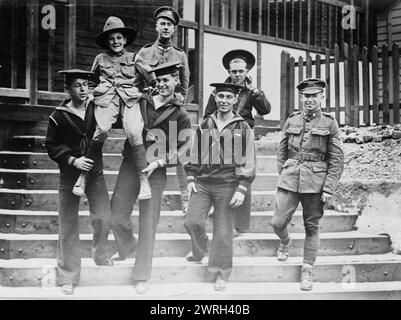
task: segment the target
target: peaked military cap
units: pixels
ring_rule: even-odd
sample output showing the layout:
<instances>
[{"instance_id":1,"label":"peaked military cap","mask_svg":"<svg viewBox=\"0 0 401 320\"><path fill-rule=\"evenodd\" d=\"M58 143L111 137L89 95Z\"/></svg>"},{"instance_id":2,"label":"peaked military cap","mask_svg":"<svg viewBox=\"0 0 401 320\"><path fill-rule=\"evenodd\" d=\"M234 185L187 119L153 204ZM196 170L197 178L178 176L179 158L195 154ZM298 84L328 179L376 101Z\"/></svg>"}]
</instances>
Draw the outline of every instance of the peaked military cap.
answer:
<instances>
[{"instance_id":1,"label":"peaked military cap","mask_svg":"<svg viewBox=\"0 0 401 320\"><path fill-rule=\"evenodd\" d=\"M70 69L66 70L62 70L57 73L60 74L64 75L65 82L68 83L75 79L86 79L90 80L93 77L94 73L89 71L87 71L80 69Z\"/></svg>"},{"instance_id":2,"label":"peaked military cap","mask_svg":"<svg viewBox=\"0 0 401 320\"><path fill-rule=\"evenodd\" d=\"M180 20L180 16L178 12L172 7L168 6L164 6L157 8L154 13L154 17L156 21L160 18L165 18L170 20L175 24L173 25L178 25Z\"/></svg>"},{"instance_id":3,"label":"peaked military cap","mask_svg":"<svg viewBox=\"0 0 401 320\"><path fill-rule=\"evenodd\" d=\"M256 60L254 55L250 52L246 50L240 49L235 49L237 50L232 50L228 52L223 56L222 61L223 65L228 71L230 67L230 62L235 59L240 59L244 60L247 64L249 70L253 68L255 64Z\"/></svg>"},{"instance_id":4,"label":"peaked military cap","mask_svg":"<svg viewBox=\"0 0 401 320\"><path fill-rule=\"evenodd\" d=\"M123 22L120 18L112 16L110 16L107 20L104 26L103 31L96 36L96 42L99 46L104 48L108 48L108 44L107 39L110 32L120 32L127 38L127 42L126 45L128 45L132 43L135 39L137 34L136 30L130 27L125 27L124 23Z\"/></svg>"},{"instance_id":5,"label":"peaked military cap","mask_svg":"<svg viewBox=\"0 0 401 320\"><path fill-rule=\"evenodd\" d=\"M234 94L238 94L240 90L244 88L243 86L230 83L211 83L210 86L215 87L216 91L216 93L218 92L225 91L230 92Z\"/></svg>"},{"instance_id":6,"label":"peaked military cap","mask_svg":"<svg viewBox=\"0 0 401 320\"><path fill-rule=\"evenodd\" d=\"M323 80L315 78L307 78L299 83L296 88L302 93L311 94L315 94L323 91L326 86L326 82Z\"/></svg>"},{"instance_id":7,"label":"peaked military cap","mask_svg":"<svg viewBox=\"0 0 401 320\"><path fill-rule=\"evenodd\" d=\"M156 77L168 74L171 74L179 71L179 67L181 67L181 63L179 62L171 62L169 63L165 63L158 66L150 70L150 72L154 72L156 76Z\"/></svg>"}]
</instances>

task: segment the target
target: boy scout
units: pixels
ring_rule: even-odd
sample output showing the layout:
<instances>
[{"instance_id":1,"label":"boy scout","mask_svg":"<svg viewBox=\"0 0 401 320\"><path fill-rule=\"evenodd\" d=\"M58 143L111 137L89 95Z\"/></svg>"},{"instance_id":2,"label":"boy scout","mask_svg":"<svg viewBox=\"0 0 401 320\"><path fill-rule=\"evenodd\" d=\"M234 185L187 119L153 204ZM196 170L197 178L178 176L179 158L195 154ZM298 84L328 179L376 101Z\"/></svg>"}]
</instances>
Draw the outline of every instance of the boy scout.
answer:
<instances>
[{"instance_id":1,"label":"boy scout","mask_svg":"<svg viewBox=\"0 0 401 320\"><path fill-rule=\"evenodd\" d=\"M271 106L264 93L253 86L252 81L248 74L255 64L255 58L253 54L245 50L239 49L227 52L222 58L222 62L229 75L225 82L242 86L237 102L234 105L234 110L237 114L245 119L252 129L254 126L254 119L252 114L253 108L257 111L259 115L267 115L271 111ZM246 195L244 203L241 207L236 210L234 228L234 236L238 236L243 232L249 229L250 225L251 203L251 188L249 188ZM210 96L205 111L204 118L207 118L217 110L217 104L215 100L215 91Z\"/></svg>"},{"instance_id":2,"label":"boy scout","mask_svg":"<svg viewBox=\"0 0 401 320\"><path fill-rule=\"evenodd\" d=\"M326 86L325 81L318 79L306 79L297 86L303 106L303 110L291 114L284 126L282 135L278 150L278 171L280 175L278 185L274 210L274 216L271 223L275 232L280 237L280 243L277 253L278 261L287 261L289 253L290 239L287 227L299 203L302 202L304 224L306 233L301 281L301 290L312 290L312 268L316 259L319 243L319 221L323 215L323 205L331 199L337 183L342 175L344 164L344 157L339 129L336 121L331 114L322 112L321 105L323 98L323 91Z\"/></svg>"},{"instance_id":3,"label":"boy scout","mask_svg":"<svg viewBox=\"0 0 401 320\"><path fill-rule=\"evenodd\" d=\"M63 102L50 116L46 140L46 147L49 157L58 163L60 171L59 204L59 235L57 255L57 283L62 286L62 292L66 294L73 294L74 288L79 282L81 266L79 231L79 218L78 214L80 197L73 194L72 189L81 171L88 172L88 179L85 193L88 198L92 225L94 229L92 249L93 259L97 265L114 265L108 255L107 244L111 215L109 198L102 170L102 162L95 166L94 162L87 154L88 144L94 133L95 129L94 106L93 101L88 98L88 79L94 73L76 69L58 72L65 75L65 87L70 99Z\"/></svg>"},{"instance_id":4,"label":"boy scout","mask_svg":"<svg viewBox=\"0 0 401 320\"><path fill-rule=\"evenodd\" d=\"M184 51L173 45L172 38L176 30L180 20L180 17L177 11L173 8L169 6L163 6L156 9L154 13L154 17L156 24L156 29L158 36L157 40L153 43L145 45L137 54L151 67L154 68L162 64L177 62L180 62L179 73L179 82L176 87L175 90L176 97L183 103L185 102L187 96L190 73L188 63L188 59ZM185 214L187 208L188 196L186 191L187 187L185 171L182 165L178 165L176 168L177 177L181 191L182 203L182 209ZM143 86L155 85L155 79L152 83L146 84Z\"/></svg>"}]
</instances>

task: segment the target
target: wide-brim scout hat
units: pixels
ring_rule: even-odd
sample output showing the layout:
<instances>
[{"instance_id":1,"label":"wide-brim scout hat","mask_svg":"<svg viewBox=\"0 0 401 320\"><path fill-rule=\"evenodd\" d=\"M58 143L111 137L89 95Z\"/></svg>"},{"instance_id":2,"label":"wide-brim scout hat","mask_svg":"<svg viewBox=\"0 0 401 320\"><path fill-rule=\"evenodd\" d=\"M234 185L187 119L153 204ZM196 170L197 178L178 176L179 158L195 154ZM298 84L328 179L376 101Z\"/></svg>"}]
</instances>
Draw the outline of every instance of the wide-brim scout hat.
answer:
<instances>
[{"instance_id":1,"label":"wide-brim scout hat","mask_svg":"<svg viewBox=\"0 0 401 320\"><path fill-rule=\"evenodd\" d=\"M150 70L150 72L154 72L157 78L158 77L163 75L172 74L178 72L180 67L182 66L180 62L172 62L168 63L165 63L158 66Z\"/></svg>"},{"instance_id":2,"label":"wide-brim scout hat","mask_svg":"<svg viewBox=\"0 0 401 320\"><path fill-rule=\"evenodd\" d=\"M297 88L301 93L308 94L315 94L323 91L326 87L326 83L324 80L316 78L308 78L298 83Z\"/></svg>"},{"instance_id":3,"label":"wide-brim scout hat","mask_svg":"<svg viewBox=\"0 0 401 320\"><path fill-rule=\"evenodd\" d=\"M159 18L164 18L168 19L174 23L174 25L178 25L180 21L180 16L178 12L172 7L168 6L164 6L157 8L154 13L154 18L156 22Z\"/></svg>"},{"instance_id":4,"label":"wide-brim scout hat","mask_svg":"<svg viewBox=\"0 0 401 320\"><path fill-rule=\"evenodd\" d=\"M66 84L71 83L73 80L78 79L83 79L92 80L94 75L94 73L93 72L80 69L70 69L66 70L62 70L57 73L60 74L64 75L64 80Z\"/></svg>"},{"instance_id":5,"label":"wide-brim scout hat","mask_svg":"<svg viewBox=\"0 0 401 320\"><path fill-rule=\"evenodd\" d=\"M112 32L121 32L127 39L127 45L131 44L135 39L137 34L136 30L130 27L125 27L124 23L123 22L120 18L112 16L110 16L107 20L104 26L103 31L96 36L96 42L99 46L104 48L108 48L108 44L107 39L111 31Z\"/></svg>"},{"instance_id":6,"label":"wide-brim scout hat","mask_svg":"<svg viewBox=\"0 0 401 320\"><path fill-rule=\"evenodd\" d=\"M230 62L235 59L240 59L244 60L247 64L249 70L250 70L254 67L256 60L254 55L250 52L246 50L240 49L235 49L237 50L232 50L228 52L223 56L222 61L223 65L228 71L230 67Z\"/></svg>"},{"instance_id":7,"label":"wide-brim scout hat","mask_svg":"<svg viewBox=\"0 0 401 320\"><path fill-rule=\"evenodd\" d=\"M240 90L244 88L243 86L230 83L211 83L210 86L215 87L215 89L216 93L224 91L226 92L230 92L236 95L237 94L241 91Z\"/></svg>"}]
</instances>

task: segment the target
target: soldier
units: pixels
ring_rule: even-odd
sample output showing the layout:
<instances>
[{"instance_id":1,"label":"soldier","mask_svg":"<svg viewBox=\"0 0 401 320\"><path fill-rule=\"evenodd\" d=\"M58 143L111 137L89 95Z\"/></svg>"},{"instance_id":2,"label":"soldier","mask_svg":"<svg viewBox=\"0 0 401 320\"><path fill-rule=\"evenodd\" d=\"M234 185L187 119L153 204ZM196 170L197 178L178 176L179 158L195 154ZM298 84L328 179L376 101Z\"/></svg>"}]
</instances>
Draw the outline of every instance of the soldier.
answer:
<instances>
[{"instance_id":1,"label":"soldier","mask_svg":"<svg viewBox=\"0 0 401 320\"><path fill-rule=\"evenodd\" d=\"M225 82L240 85L244 88L239 93L238 101L234 104L234 110L237 114L245 119L251 128L255 127L252 112L254 108L260 116L270 113L271 106L264 93L253 86L252 81L249 75L249 71L255 66L255 58L253 54L245 50L232 50L225 54L222 60L224 66L230 75ZM244 203L241 207L236 210L235 219L235 229L233 235L237 236L249 229L251 208L251 188L249 188L246 195ZM204 118L207 118L217 110L217 105L215 99L215 91L210 96L206 108Z\"/></svg>"},{"instance_id":2,"label":"soldier","mask_svg":"<svg viewBox=\"0 0 401 320\"><path fill-rule=\"evenodd\" d=\"M323 215L324 204L331 200L337 183L342 175L344 164L344 157L339 129L335 118L329 113L322 112L321 105L324 96L323 92L326 84L322 79L306 79L297 86L304 110L292 113L285 123L278 151L278 166L279 178L274 210L274 216L271 223L275 232L280 237L280 243L277 253L277 260L286 261L289 255L290 238L287 227L299 203L302 202L304 224L306 233L301 282L301 290L312 290L313 286L312 279L312 268L316 259L319 243L319 222Z\"/></svg>"},{"instance_id":3,"label":"soldier","mask_svg":"<svg viewBox=\"0 0 401 320\"><path fill-rule=\"evenodd\" d=\"M243 204L245 196L255 176L255 158L253 144L254 140L253 131L244 119L232 110L242 86L226 83L210 84L216 88L216 102L218 106L218 110L208 118L203 121L198 129L194 140L190 163L185 166L188 176L188 186L190 197L188 212L186 218L185 227L192 239L192 251L186 257L188 261L200 262L206 253L208 239L205 229L207 215L212 205L216 208L213 217L213 236L210 253L208 270L214 275L215 279L214 289L218 291L224 290L232 268L233 244L233 221L235 210Z\"/></svg>"},{"instance_id":4,"label":"soldier","mask_svg":"<svg viewBox=\"0 0 401 320\"><path fill-rule=\"evenodd\" d=\"M97 265L111 266L113 263L108 254L107 245L111 215L109 197L102 169L101 151L97 165L88 154L88 144L95 131L94 104L92 100L88 98L88 79L94 73L76 69L58 72L65 75L65 88L69 96L50 116L46 140L46 148L50 158L58 163L60 171L59 204L59 237L57 255L57 282L62 288L62 292L69 295L74 293L74 287L79 283L81 264L79 237L79 217L78 213L80 197L73 194L72 189L81 171L88 172L88 179L85 191L88 198L92 225L94 229L92 248L93 259Z\"/></svg>"},{"instance_id":5,"label":"soldier","mask_svg":"<svg viewBox=\"0 0 401 320\"><path fill-rule=\"evenodd\" d=\"M182 158L181 154L182 150L186 150L186 146L190 147L190 141L175 141L188 130L188 136L191 137L191 124L188 114L174 94L175 88L179 81L178 68L179 63L171 63L159 66L151 71L156 74L158 94L152 96L148 95L143 95L140 100L140 108L144 122L143 140L147 151L147 160L150 164L142 171L148 174L153 198L139 201L139 220L138 243L133 235L133 228L130 218L139 190L137 180L137 168L131 161L130 144L126 140L123 153L124 157L120 168L111 202L112 212L112 229L116 241L118 252L113 259L123 261L137 246L137 251L133 276L137 293L144 294L148 289L151 270L156 231L161 209L163 192L166 184L166 166L176 166ZM155 152L154 148L155 143L165 143L165 147L157 152L158 158L151 158ZM174 128L176 124L177 132L170 132L170 128ZM175 150L170 148L170 142L176 146ZM152 136L152 132L160 137Z\"/></svg>"},{"instance_id":6,"label":"soldier","mask_svg":"<svg viewBox=\"0 0 401 320\"><path fill-rule=\"evenodd\" d=\"M180 20L180 17L178 13L174 8L167 6L162 6L155 10L154 17L156 24L156 30L158 34L157 40L153 43L145 45L137 54L149 65L153 68L165 63L180 62L179 73L179 82L175 89L177 98L183 103L186 101L190 74L187 57L184 51L173 45L172 38L176 30ZM177 177L178 179L182 197L182 208L184 213L186 212L188 199L186 177L184 169L182 165L178 165L176 168ZM155 79L150 83L142 85L145 87L150 85L155 86Z\"/></svg>"}]
</instances>

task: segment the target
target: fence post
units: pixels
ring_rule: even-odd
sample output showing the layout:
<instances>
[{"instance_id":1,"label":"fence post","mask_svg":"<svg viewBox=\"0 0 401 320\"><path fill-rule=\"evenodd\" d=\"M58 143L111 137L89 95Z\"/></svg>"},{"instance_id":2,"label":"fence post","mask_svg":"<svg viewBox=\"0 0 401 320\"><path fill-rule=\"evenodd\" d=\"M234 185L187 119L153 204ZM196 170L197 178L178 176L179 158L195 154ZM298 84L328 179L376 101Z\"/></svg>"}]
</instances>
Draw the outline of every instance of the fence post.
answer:
<instances>
[{"instance_id":1,"label":"fence post","mask_svg":"<svg viewBox=\"0 0 401 320\"><path fill-rule=\"evenodd\" d=\"M339 125L340 125L340 70L339 66L340 60L340 52L338 44L335 44L334 49L334 58L335 62L334 67L334 78L335 84L334 88L335 92L335 116Z\"/></svg>"},{"instance_id":2,"label":"fence post","mask_svg":"<svg viewBox=\"0 0 401 320\"><path fill-rule=\"evenodd\" d=\"M289 89L289 58L290 56L288 52L282 51L281 56L281 72L280 83L281 81L280 92L281 96L280 103L280 128L282 129L287 118L289 114L288 115Z\"/></svg>"},{"instance_id":3,"label":"fence post","mask_svg":"<svg viewBox=\"0 0 401 320\"><path fill-rule=\"evenodd\" d=\"M352 51L353 71L352 69L353 74L352 78L353 84L353 117L353 126L358 127L359 127L360 123L359 118L360 120L359 111L359 47L356 45L354 45Z\"/></svg>"},{"instance_id":4,"label":"fence post","mask_svg":"<svg viewBox=\"0 0 401 320\"><path fill-rule=\"evenodd\" d=\"M362 51L362 65L363 87L363 122L365 126L369 126L370 124L370 116L369 101L370 97L369 78L369 67L368 54L368 50L365 46Z\"/></svg>"},{"instance_id":5,"label":"fence post","mask_svg":"<svg viewBox=\"0 0 401 320\"><path fill-rule=\"evenodd\" d=\"M389 56L388 49L387 45L383 45L382 48L382 57L383 79L383 123L385 124L389 124L390 122L389 99Z\"/></svg>"},{"instance_id":6,"label":"fence post","mask_svg":"<svg viewBox=\"0 0 401 320\"><path fill-rule=\"evenodd\" d=\"M395 43L394 42L392 49L393 68L392 72L393 76L393 120L394 124L396 124L400 123L400 114L399 93L400 84L399 75L399 46Z\"/></svg>"},{"instance_id":7,"label":"fence post","mask_svg":"<svg viewBox=\"0 0 401 320\"><path fill-rule=\"evenodd\" d=\"M373 46L371 50L372 72L372 81L373 109L373 121L375 124L379 124L379 111L378 104L379 106L378 81L378 56L377 47Z\"/></svg>"},{"instance_id":8,"label":"fence post","mask_svg":"<svg viewBox=\"0 0 401 320\"><path fill-rule=\"evenodd\" d=\"M349 45L346 43L344 43L344 84L345 106L345 125L349 125L352 126L353 124L353 120L351 107L352 105L352 74L350 58Z\"/></svg>"}]
</instances>

